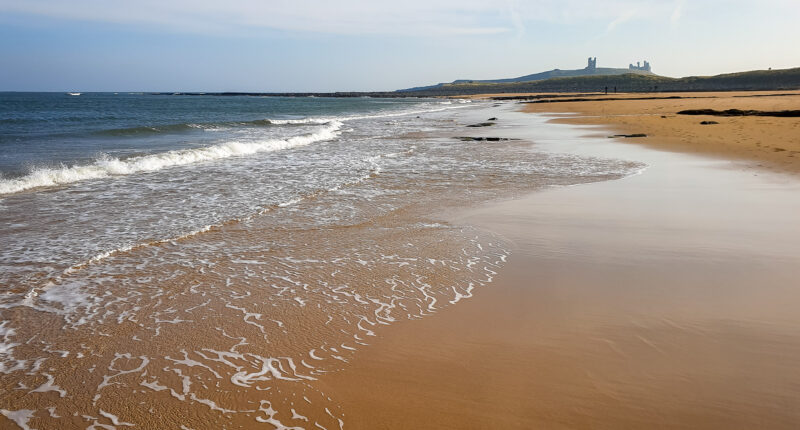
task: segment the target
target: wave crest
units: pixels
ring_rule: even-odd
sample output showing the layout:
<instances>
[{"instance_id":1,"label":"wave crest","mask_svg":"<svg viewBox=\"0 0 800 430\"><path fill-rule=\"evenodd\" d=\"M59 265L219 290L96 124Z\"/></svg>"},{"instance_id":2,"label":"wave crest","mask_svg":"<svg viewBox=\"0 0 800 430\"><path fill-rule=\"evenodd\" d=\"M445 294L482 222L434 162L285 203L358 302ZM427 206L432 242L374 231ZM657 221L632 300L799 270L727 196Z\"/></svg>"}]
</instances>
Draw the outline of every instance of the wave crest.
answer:
<instances>
[{"instance_id":1,"label":"wave crest","mask_svg":"<svg viewBox=\"0 0 800 430\"><path fill-rule=\"evenodd\" d=\"M337 137L343 124L338 121L327 121L321 129L311 134L295 136L285 139L274 139L257 142L243 142L233 141L200 148L168 151L166 152L121 159L105 155L98 158L91 164L85 165L63 166L59 168L41 168L35 169L25 176L12 179L0 179L0 195L16 193L34 188L62 185L85 180L155 171L165 168L258 153L269 152L303 146Z\"/></svg>"},{"instance_id":2,"label":"wave crest","mask_svg":"<svg viewBox=\"0 0 800 430\"><path fill-rule=\"evenodd\" d=\"M126 137L133 136L179 133L196 130L213 130L222 128L239 127L267 127L275 125L306 125L326 124L332 121L330 120L309 119L295 120L260 119L248 121L231 121L200 123L180 123L145 126L99 130L91 134L99 136Z\"/></svg>"}]
</instances>

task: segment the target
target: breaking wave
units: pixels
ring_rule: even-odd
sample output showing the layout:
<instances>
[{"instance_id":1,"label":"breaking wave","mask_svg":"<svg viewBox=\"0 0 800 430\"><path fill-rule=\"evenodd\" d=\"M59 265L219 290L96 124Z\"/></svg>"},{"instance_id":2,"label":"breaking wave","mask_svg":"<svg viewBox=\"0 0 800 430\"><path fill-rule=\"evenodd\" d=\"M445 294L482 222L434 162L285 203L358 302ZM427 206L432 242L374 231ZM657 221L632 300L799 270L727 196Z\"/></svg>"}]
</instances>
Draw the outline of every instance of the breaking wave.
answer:
<instances>
[{"instance_id":1,"label":"breaking wave","mask_svg":"<svg viewBox=\"0 0 800 430\"><path fill-rule=\"evenodd\" d=\"M206 129L224 126L259 126L318 125L323 127L314 133L282 139L275 139L253 142L232 141L199 148L176 150L121 159L103 154L90 164L54 167L45 167L35 168L25 176L14 178L0 178L0 195L17 193L35 188L57 186L86 180L156 171L165 168L215 160L244 155L282 150L337 138L344 121L385 118L436 112L467 106L444 106L432 108L383 112L372 114L325 118L281 119L264 119L240 122L197 124L175 124L171 125L110 130L102 131L106 133L136 134L172 132L191 129Z\"/></svg>"},{"instance_id":2,"label":"breaking wave","mask_svg":"<svg viewBox=\"0 0 800 430\"><path fill-rule=\"evenodd\" d=\"M329 120L323 121L261 119L248 121L234 121L202 123L181 123L145 126L100 130L93 133L98 136L129 137L187 132L197 130L213 130L237 127L267 127L275 125L296 125L319 124L330 122Z\"/></svg>"},{"instance_id":3,"label":"breaking wave","mask_svg":"<svg viewBox=\"0 0 800 430\"><path fill-rule=\"evenodd\" d=\"M215 160L250 154L269 152L303 146L337 137L343 124L339 121L333 120L321 123L322 127L314 133L282 139L273 139L255 142L241 142L233 141L200 148L170 151L121 159L104 155L95 160L92 164L84 165L63 166L58 168L37 168L24 177L9 179L0 179L0 195L15 193L34 188L62 185L85 180L155 171L165 168Z\"/></svg>"}]
</instances>

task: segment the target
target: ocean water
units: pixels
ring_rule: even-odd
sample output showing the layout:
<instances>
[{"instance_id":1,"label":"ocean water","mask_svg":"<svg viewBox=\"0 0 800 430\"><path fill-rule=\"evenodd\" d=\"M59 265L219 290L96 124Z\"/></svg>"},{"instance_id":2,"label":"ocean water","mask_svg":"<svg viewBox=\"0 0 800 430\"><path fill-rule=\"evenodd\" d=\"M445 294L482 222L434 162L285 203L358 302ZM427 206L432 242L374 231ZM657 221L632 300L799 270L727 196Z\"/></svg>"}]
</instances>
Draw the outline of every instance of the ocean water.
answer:
<instances>
[{"instance_id":1,"label":"ocean water","mask_svg":"<svg viewBox=\"0 0 800 430\"><path fill-rule=\"evenodd\" d=\"M385 326L400 320L423 318L471 297L474 290L490 283L509 255L509 245L487 233L442 221L438 216L444 209L468 206L542 188L620 178L642 167L630 162L537 152L533 140L468 141L458 138L487 132L465 126L500 114L510 107L463 100L414 99L225 97L103 93L97 94L1 93L0 104L0 413L31 428L108 428L157 422L168 428L230 428L263 425L267 428L342 428L347 419L334 396L318 387L325 374L339 370Z\"/></svg>"},{"instance_id":2,"label":"ocean water","mask_svg":"<svg viewBox=\"0 0 800 430\"><path fill-rule=\"evenodd\" d=\"M20 94L4 94L0 106L0 175L0 208L9 208L2 213L4 248L0 261L0 282L9 283L56 272L115 251L146 243L182 237L228 221L239 219L362 179L379 166L375 157L382 155L378 148L353 147L326 152L344 133L350 142L404 132L403 119L424 112L442 111L448 106L439 103L401 100L167 96L105 93L76 96L50 93ZM69 228L52 229L55 223Z\"/></svg>"}]
</instances>

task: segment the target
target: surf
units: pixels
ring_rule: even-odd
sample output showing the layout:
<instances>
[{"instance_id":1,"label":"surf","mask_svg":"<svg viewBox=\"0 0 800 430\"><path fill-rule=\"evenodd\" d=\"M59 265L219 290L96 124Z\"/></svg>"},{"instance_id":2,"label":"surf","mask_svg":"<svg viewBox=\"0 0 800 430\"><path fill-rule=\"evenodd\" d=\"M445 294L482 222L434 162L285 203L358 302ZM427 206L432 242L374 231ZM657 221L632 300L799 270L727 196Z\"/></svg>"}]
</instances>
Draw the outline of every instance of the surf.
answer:
<instances>
[{"instance_id":1,"label":"surf","mask_svg":"<svg viewBox=\"0 0 800 430\"><path fill-rule=\"evenodd\" d=\"M92 164L65 166L57 168L34 168L28 175L18 178L0 180L0 195L11 194L37 188L65 185L81 181L156 171L171 167L214 161L228 158L283 150L307 145L336 138L343 124L339 121L334 120L326 122L314 133L295 136L284 139L270 139L262 141L250 142L231 141L199 148L174 150L122 159L102 154Z\"/></svg>"}]
</instances>

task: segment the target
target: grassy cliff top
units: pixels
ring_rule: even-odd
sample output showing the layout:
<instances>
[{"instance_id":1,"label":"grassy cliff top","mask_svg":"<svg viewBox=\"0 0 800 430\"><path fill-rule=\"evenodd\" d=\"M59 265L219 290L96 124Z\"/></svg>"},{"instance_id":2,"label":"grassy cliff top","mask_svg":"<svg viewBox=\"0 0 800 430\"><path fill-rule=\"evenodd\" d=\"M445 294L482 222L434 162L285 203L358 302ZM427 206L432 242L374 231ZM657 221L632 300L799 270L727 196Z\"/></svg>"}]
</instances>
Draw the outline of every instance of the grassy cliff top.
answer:
<instances>
[{"instance_id":1,"label":"grassy cliff top","mask_svg":"<svg viewBox=\"0 0 800 430\"><path fill-rule=\"evenodd\" d=\"M724 74L713 76L695 76L680 78L673 78L649 74L629 73L618 75L598 75L567 77L559 77L543 80L526 82L494 83L470 82L445 84L440 87L418 91L407 92L406 95L431 96L510 93L561 92L605 92L606 86L611 93L615 86L618 92L675 91L717 91L740 90L777 90L800 89L800 68L775 70L762 70Z\"/></svg>"}]
</instances>

